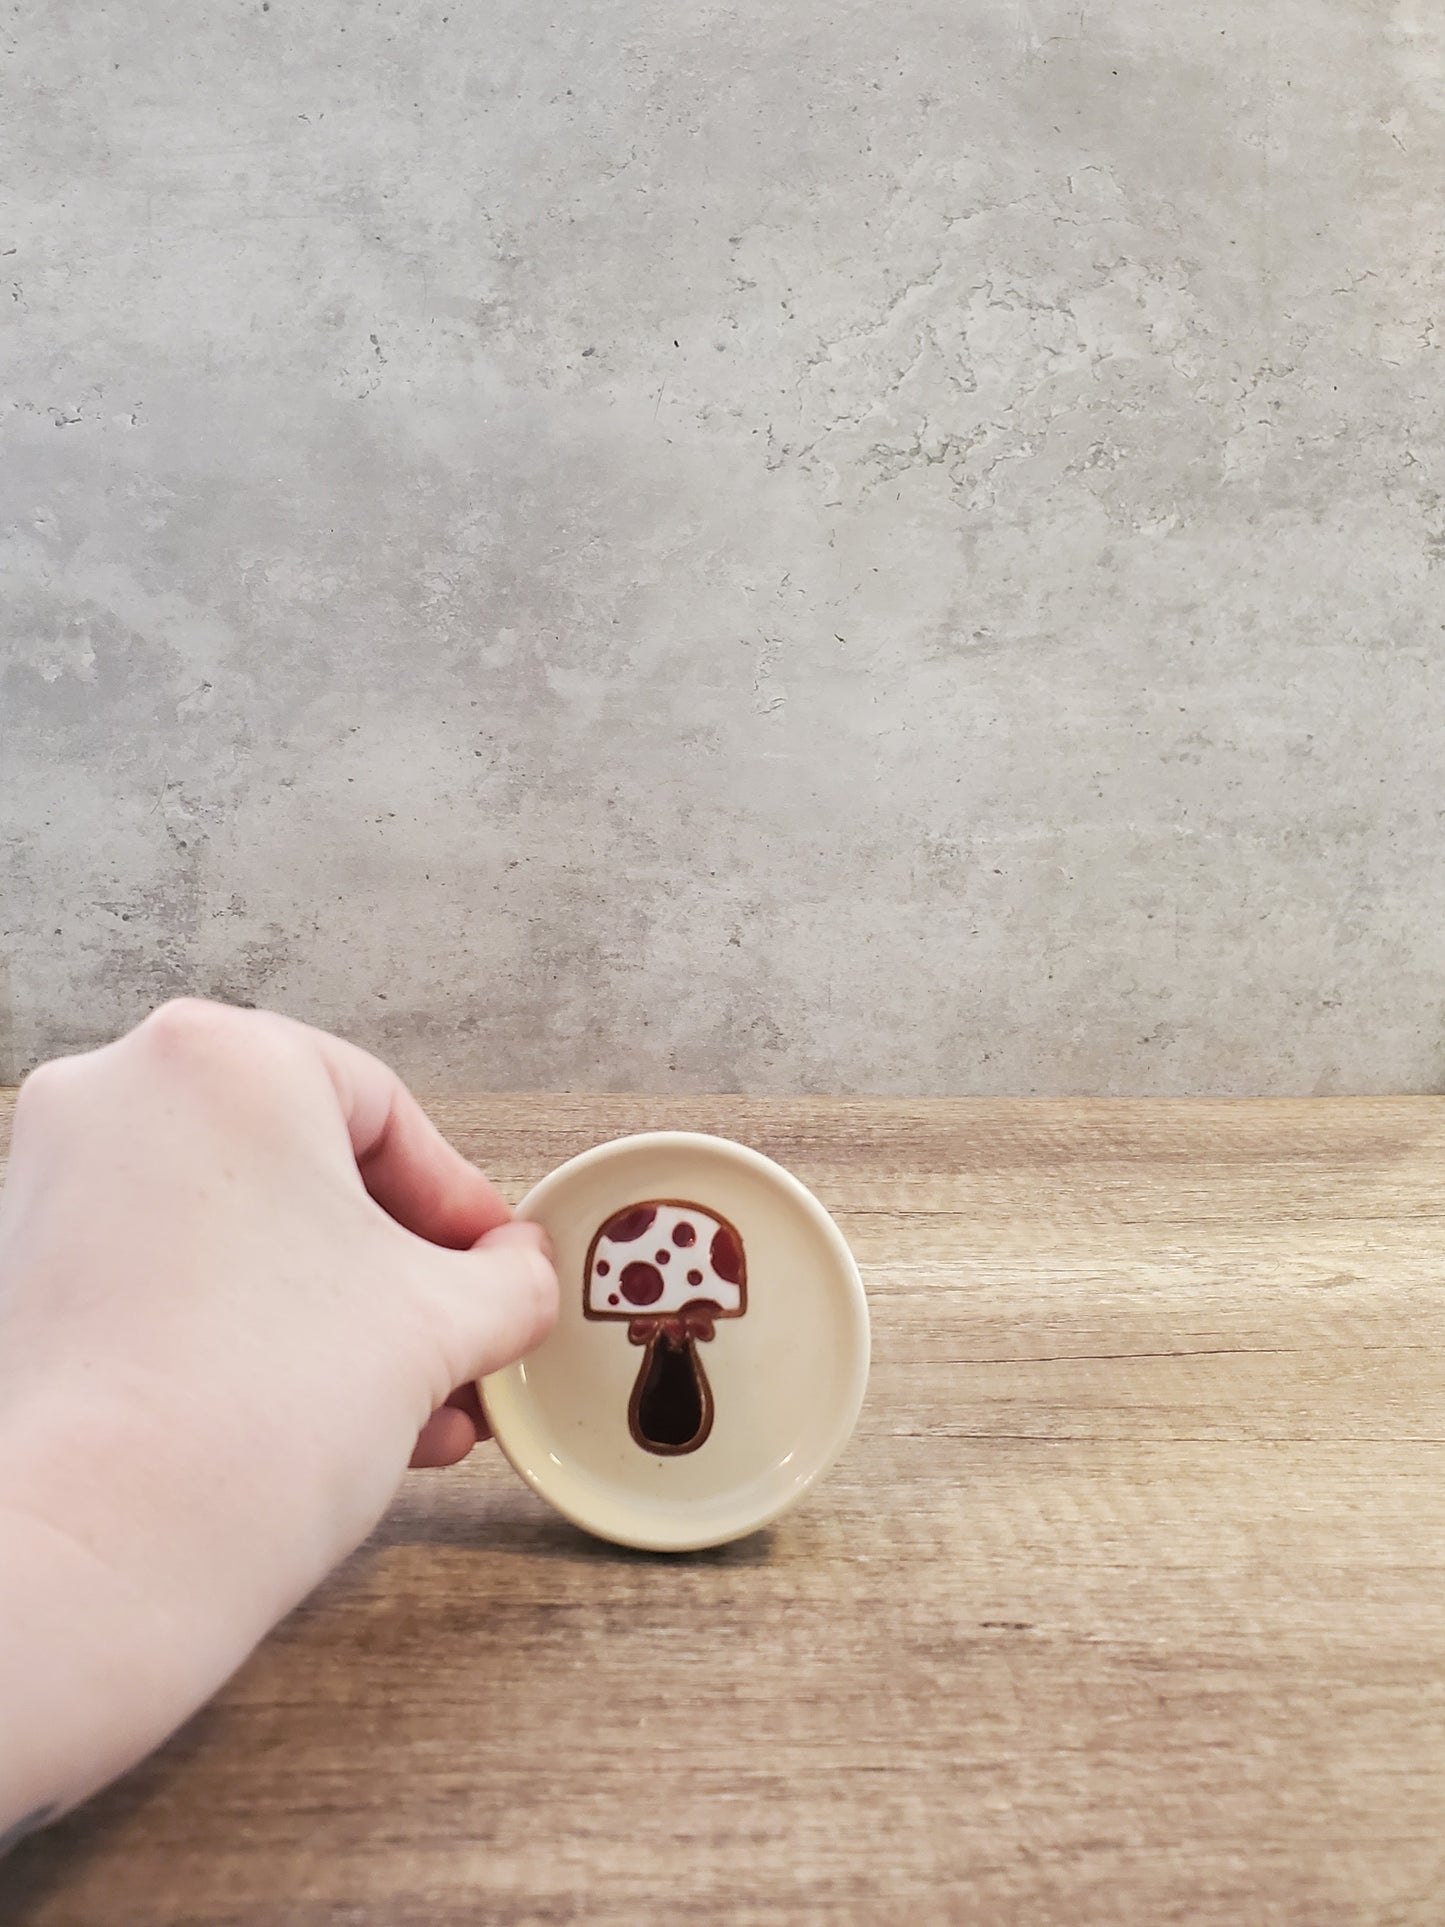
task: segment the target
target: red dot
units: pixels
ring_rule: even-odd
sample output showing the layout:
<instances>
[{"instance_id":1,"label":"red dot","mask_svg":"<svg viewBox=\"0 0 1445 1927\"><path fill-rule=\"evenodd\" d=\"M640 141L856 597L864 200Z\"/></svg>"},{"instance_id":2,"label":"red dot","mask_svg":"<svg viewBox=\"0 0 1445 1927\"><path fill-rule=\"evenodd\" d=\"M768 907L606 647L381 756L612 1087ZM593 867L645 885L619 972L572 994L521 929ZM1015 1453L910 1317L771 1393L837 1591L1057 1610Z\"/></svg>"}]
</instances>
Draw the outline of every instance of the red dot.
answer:
<instances>
[{"instance_id":1,"label":"red dot","mask_svg":"<svg viewBox=\"0 0 1445 1927\"><path fill-rule=\"evenodd\" d=\"M639 1205L630 1207L614 1216L605 1226L603 1236L615 1243L632 1242L641 1237L654 1221L657 1209L656 1205Z\"/></svg>"},{"instance_id":2,"label":"red dot","mask_svg":"<svg viewBox=\"0 0 1445 1927\"><path fill-rule=\"evenodd\" d=\"M669 1264L671 1253L664 1249L660 1249L655 1254L655 1260L657 1264L662 1265Z\"/></svg>"},{"instance_id":3,"label":"red dot","mask_svg":"<svg viewBox=\"0 0 1445 1927\"><path fill-rule=\"evenodd\" d=\"M599 1260L596 1265L596 1272L599 1277L606 1277L610 1271L610 1264L605 1260Z\"/></svg>"},{"instance_id":4,"label":"red dot","mask_svg":"<svg viewBox=\"0 0 1445 1927\"><path fill-rule=\"evenodd\" d=\"M674 1229L672 1235L674 1243L683 1248L692 1246L696 1240L696 1230L692 1224L684 1221L677 1224Z\"/></svg>"},{"instance_id":5,"label":"red dot","mask_svg":"<svg viewBox=\"0 0 1445 1927\"><path fill-rule=\"evenodd\" d=\"M662 1276L653 1266L640 1261L633 1261L624 1267L620 1277L621 1293L631 1305L642 1306L653 1304L663 1295L664 1283Z\"/></svg>"},{"instance_id":6,"label":"red dot","mask_svg":"<svg viewBox=\"0 0 1445 1927\"><path fill-rule=\"evenodd\" d=\"M700 1270L692 1269L687 1274L687 1280L690 1285L697 1286L703 1282L703 1274Z\"/></svg>"},{"instance_id":7,"label":"red dot","mask_svg":"<svg viewBox=\"0 0 1445 1927\"><path fill-rule=\"evenodd\" d=\"M711 1245L711 1260L714 1271L725 1281L735 1284L741 1283L743 1272L743 1256L741 1246L736 1236L729 1227L722 1226L715 1232Z\"/></svg>"},{"instance_id":8,"label":"red dot","mask_svg":"<svg viewBox=\"0 0 1445 1927\"><path fill-rule=\"evenodd\" d=\"M609 1295L608 1301L611 1306L616 1306L620 1303L618 1294L613 1293Z\"/></svg>"}]
</instances>

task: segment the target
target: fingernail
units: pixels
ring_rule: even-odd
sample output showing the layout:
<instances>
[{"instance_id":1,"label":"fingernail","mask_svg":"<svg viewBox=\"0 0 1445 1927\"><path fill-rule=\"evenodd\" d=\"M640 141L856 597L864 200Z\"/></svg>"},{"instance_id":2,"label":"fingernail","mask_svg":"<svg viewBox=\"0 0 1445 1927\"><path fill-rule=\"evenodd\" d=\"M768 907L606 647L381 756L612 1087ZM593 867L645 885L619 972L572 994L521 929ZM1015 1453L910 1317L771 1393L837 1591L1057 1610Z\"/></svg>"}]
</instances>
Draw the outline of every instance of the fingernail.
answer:
<instances>
[{"instance_id":1,"label":"fingernail","mask_svg":"<svg viewBox=\"0 0 1445 1927\"><path fill-rule=\"evenodd\" d=\"M550 1292L555 1292L559 1287L559 1282L553 1262L547 1253L540 1251L537 1254L537 1276L540 1283Z\"/></svg>"},{"instance_id":2,"label":"fingernail","mask_svg":"<svg viewBox=\"0 0 1445 1927\"><path fill-rule=\"evenodd\" d=\"M537 1248L550 1265L554 1259L554 1249L548 1233L542 1225L529 1221L524 1221L523 1228L533 1237Z\"/></svg>"},{"instance_id":3,"label":"fingernail","mask_svg":"<svg viewBox=\"0 0 1445 1927\"><path fill-rule=\"evenodd\" d=\"M536 1243L541 1234L541 1227L529 1221L512 1220L487 1232L485 1241L499 1243Z\"/></svg>"},{"instance_id":4,"label":"fingernail","mask_svg":"<svg viewBox=\"0 0 1445 1927\"><path fill-rule=\"evenodd\" d=\"M553 1244L544 1228L535 1222L514 1220L490 1233L484 1243L504 1243L522 1247L530 1247L538 1253L550 1267L554 1258Z\"/></svg>"}]
</instances>

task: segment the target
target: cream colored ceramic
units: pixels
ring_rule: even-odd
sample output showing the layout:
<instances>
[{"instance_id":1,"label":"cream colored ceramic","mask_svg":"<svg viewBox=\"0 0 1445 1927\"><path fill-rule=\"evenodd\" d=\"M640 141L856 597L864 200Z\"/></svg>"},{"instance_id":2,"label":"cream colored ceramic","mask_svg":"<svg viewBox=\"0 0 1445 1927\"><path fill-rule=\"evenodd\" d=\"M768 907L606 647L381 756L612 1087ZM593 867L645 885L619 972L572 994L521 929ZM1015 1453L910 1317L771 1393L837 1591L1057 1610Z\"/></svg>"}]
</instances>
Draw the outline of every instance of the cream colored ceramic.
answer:
<instances>
[{"instance_id":1,"label":"cream colored ceramic","mask_svg":"<svg viewBox=\"0 0 1445 1927\"><path fill-rule=\"evenodd\" d=\"M607 1539L638 1548L684 1551L732 1540L771 1522L799 1500L839 1454L853 1429L865 1389L869 1354L868 1314L857 1268L838 1228L815 1198L784 1169L756 1152L726 1140L694 1134L658 1133L616 1140L576 1157L541 1181L518 1212L546 1226L553 1243L563 1294L558 1326L535 1354L480 1386L485 1409L502 1451L540 1496L577 1524Z\"/></svg>"}]
</instances>

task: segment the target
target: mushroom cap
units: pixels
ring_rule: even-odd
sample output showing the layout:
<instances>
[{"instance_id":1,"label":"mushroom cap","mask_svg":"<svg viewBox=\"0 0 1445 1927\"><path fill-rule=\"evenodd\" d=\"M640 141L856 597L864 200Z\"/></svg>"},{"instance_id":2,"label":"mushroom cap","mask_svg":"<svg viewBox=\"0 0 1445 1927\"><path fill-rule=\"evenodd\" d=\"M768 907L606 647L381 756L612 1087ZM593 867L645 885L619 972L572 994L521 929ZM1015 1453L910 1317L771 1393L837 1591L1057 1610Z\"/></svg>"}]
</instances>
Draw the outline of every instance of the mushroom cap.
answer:
<instances>
[{"instance_id":1,"label":"mushroom cap","mask_svg":"<svg viewBox=\"0 0 1445 1927\"><path fill-rule=\"evenodd\" d=\"M635 1320L651 1316L670 1316L697 1302L715 1306L717 1317L738 1317L746 1311L746 1259L740 1234L722 1215L683 1200L644 1200L629 1205L611 1215L594 1236L587 1255L584 1288L584 1313L590 1318Z\"/></svg>"}]
</instances>

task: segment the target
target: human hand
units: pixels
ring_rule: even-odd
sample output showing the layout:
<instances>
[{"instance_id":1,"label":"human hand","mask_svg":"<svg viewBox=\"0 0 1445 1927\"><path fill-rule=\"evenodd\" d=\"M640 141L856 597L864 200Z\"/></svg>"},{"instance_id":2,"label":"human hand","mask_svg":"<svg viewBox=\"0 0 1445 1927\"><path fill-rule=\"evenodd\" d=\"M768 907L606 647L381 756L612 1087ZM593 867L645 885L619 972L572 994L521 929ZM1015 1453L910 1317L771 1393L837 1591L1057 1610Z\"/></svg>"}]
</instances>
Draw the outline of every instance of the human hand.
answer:
<instances>
[{"instance_id":1,"label":"human hand","mask_svg":"<svg viewBox=\"0 0 1445 1927\"><path fill-rule=\"evenodd\" d=\"M555 1317L557 1285L537 1227L517 1224L485 1178L443 1140L390 1070L351 1045L278 1016L186 1001L165 1007L112 1046L42 1067L22 1088L0 1221L0 1829L23 1813L70 1805L153 1746L225 1679L261 1636L376 1525L408 1463L446 1464L466 1455L482 1427L472 1383L538 1344Z\"/></svg>"}]
</instances>

